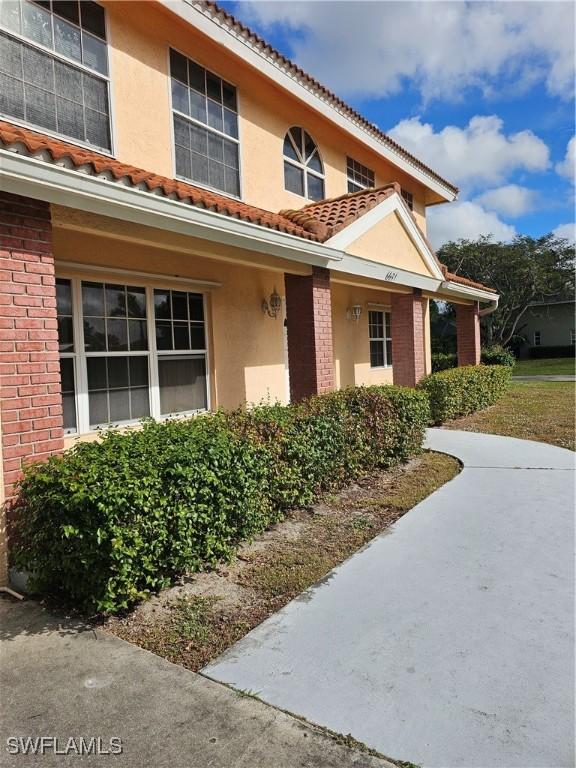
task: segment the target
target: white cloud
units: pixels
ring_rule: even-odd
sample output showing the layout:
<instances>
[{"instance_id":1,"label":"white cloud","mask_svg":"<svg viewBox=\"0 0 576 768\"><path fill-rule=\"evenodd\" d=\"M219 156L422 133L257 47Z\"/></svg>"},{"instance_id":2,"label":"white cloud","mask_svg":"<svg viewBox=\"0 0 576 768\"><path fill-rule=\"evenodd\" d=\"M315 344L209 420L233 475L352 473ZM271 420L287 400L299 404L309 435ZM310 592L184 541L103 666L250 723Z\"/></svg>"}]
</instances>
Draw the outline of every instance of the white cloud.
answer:
<instances>
[{"instance_id":1,"label":"white cloud","mask_svg":"<svg viewBox=\"0 0 576 768\"><path fill-rule=\"evenodd\" d=\"M503 132L503 122L497 115L473 117L463 129L450 124L436 133L432 124L421 122L419 117L402 120L389 133L391 137L426 163L452 181L460 185L469 186L498 183L504 180L508 174L516 170L543 171L549 166L549 151L547 145L531 131L527 130L507 135Z\"/></svg>"},{"instance_id":2,"label":"white cloud","mask_svg":"<svg viewBox=\"0 0 576 768\"><path fill-rule=\"evenodd\" d=\"M472 202L456 202L456 203L432 207L428 213L428 235L434 248L438 248L448 241L462 238L474 240L483 235L493 235L496 240L508 241L514 237L516 231L514 227L501 221L495 213L487 211L481 206Z\"/></svg>"},{"instance_id":3,"label":"white cloud","mask_svg":"<svg viewBox=\"0 0 576 768\"><path fill-rule=\"evenodd\" d=\"M494 211L506 216L514 218L525 214L534 209L536 198L536 192L520 185L513 184L509 184L500 187L488 190L482 194L475 198L475 202L481 205L489 210Z\"/></svg>"},{"instance_id":4,"label":"white cloud","mask_svg":"<svg viewBox=\"0 0 576 768\"><path fill-rule=\"evenodd\" d=\"M576 223L572 222L574 223L569 223L560 225L553 230L553 234L557 237L566 239L572 243L576 243Z\"/></svg>"},{"instance_id":5,"label":"white cloud","mask_svg":"<svg viewBox=\"0 0 576 768\"><path fill-rule=\"evenodd\" d=\"M576 158L576 137L572 137L568 143L564 160L556 164L555 169L558 174L566 177L575 182Z\"/></svg>"},{"instance_id":6,"label":"white cloud","mask_svg":"<svg viewBox=\"0 0 576 768\"><path fill-rule=\"evenodd\" d=\"M242 16L269 29L279 26L285 30L296 32L291 41L292 55L304 69L341 93L381 97L400 91L407 80L411 81L426 100L437 98L461 98L466 87L476 87L491 97L504 87L523 90L543 81L549 93L567 98L573 98L574 70L574 5L568 2L469 2L360 2L294 2L261 2L252 0L242 3Z\"/></svg>"}]
</instances>

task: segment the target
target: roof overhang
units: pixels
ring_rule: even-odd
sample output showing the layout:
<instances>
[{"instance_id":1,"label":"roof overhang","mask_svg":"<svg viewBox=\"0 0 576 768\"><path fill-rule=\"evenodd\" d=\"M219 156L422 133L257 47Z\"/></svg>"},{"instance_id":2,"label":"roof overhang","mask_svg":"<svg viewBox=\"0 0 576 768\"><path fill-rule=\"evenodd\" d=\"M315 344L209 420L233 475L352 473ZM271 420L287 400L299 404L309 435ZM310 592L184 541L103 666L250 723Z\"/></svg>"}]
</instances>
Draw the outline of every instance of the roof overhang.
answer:
<instances>
[{"instance_id":1,"label":"roof overhang","mask_svg":"<svg viewBox=\"0 0 576 768\"><path fill-rule=\"evenodd\" d=\"M223 46L285 90L293 95L388 161L418 181L441 199L431 202L450 202L456 199L457 193L421 167L378 137L376 130L372 133L358 121L354 121L345 111L334 106L328 97L324 97L312 88L305 78L297 78L278 57L266 56L251 37L235 34L233 30L217 22L189 0L156 0L163 6L184 21L200 31L216 43Z\"/></svg>"},{"instance_id":2,"label":"roof overhang","mask_svg":"<svg viewBox=\"0 0 576 768\"><path fill-rule=\"evenodd\" d=\"M1 149L0 154L0 189L83 211L244 249L312 266L321 266L336 272L373 279L383 283L382 290L394 290L394 286L417 288L432 294L442 293L448 301L452 296L461 300L493 301L496 294L447 281L442 277L429 277L383 263L351 255L334 245L318 243L241 220L232 218L156 194L65 167L40 159Z\"/></svg>"},{"instance_id":3,"label":"roof overhang","mask_svg":"<svg viewBox=\"0 0 576 768\"><path fill-rule=\"evenodd\" d=\"M410 239L429 270L432 276L439 280L444 280L444 276L432 250L412 217L400 195L395 192L326 241L325 245L338 249L345 250L354 242L365 234L390 214L396 214Z\"/></svg>"}]
</instances>

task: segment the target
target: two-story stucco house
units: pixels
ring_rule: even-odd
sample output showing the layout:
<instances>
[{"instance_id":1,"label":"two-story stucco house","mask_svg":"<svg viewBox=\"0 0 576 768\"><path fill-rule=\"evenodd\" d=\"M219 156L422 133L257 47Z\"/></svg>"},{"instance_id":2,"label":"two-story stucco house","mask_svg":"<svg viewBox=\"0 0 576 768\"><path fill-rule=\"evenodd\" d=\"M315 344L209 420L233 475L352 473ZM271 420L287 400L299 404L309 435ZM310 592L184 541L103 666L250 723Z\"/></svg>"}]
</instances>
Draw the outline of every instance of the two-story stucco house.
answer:
<instances>
[{"instance_id":1,"label":"two-story stucco house","mask_svg":"<svg viewBox=\"0 0 576 768\"><path fill-rule=\"evenodd\" d=\"M216 5L198 0L156 0L145 2L0 0L0 244L3 272L0 293L3 496L10 499L23 462L46 457L110 424L130 425L147 416L160 417L269 400L285 402L337 387L391 382L412 386L430 370L429 298L440 298L457 304L460 364L479 362L479 304L495 305L495 292L446 272L426 239L426 207L453 201L458 190Z\"/></svg>"}]
</instances>

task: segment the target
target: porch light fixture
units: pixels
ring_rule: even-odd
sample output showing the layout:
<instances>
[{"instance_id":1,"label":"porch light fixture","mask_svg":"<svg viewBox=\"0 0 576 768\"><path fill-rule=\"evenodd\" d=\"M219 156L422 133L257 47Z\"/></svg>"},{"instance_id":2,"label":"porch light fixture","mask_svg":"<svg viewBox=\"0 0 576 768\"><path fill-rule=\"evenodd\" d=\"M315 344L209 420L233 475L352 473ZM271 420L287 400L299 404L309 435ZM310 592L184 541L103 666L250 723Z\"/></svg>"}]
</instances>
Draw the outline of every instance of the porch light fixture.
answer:
<instances>
[{"instance_id":1,"label":"porch light fixture","mask_svg":"<svg viewBox=\"0 0 576 768\"><path fill-rule=\"evenodd\" d=\"M352 320L355 322L358 322L361 316L362 312L362 305L354 305L346 310L346 316L349 321Z\"/></svg>"},{"instance_id":2,"label":"porch light fixture","mask_svg":"<svg viewBox=\"0 0 576 768\"><path fill-rule=\"evenodd\" d=\"M268 315L270 317L275 318L277 317L282 305L282 300L280 296L274 288L274 290L268 300L264 299L261 306L263 313Z\"/></svg>"}]
</instances>

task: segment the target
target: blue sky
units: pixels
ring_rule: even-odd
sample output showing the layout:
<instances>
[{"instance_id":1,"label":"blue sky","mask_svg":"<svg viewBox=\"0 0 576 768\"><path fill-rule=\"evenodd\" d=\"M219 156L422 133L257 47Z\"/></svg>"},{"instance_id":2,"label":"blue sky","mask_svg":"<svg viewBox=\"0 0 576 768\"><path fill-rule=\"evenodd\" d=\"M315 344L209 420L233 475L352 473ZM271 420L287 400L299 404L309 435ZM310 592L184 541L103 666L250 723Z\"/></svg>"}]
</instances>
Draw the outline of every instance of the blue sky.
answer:
<instances>
[{"instance_id":1,"label":"blue sky","mask_svg":"<svg viewBox=\"0 0 576 768\"><path fill-rule=\"evenodd\" d=\"M437 248L447 239L493 233L499 239L508 239L517 233L537 236L555 230L559 235L574 238L574 148L574 103L574 5L569 2L498 2L428 1L378 2L319 0L244 0L221 4L411 151L462 189L458 202L429 209L429 235Z\"/></svg>"}]
</instances>

